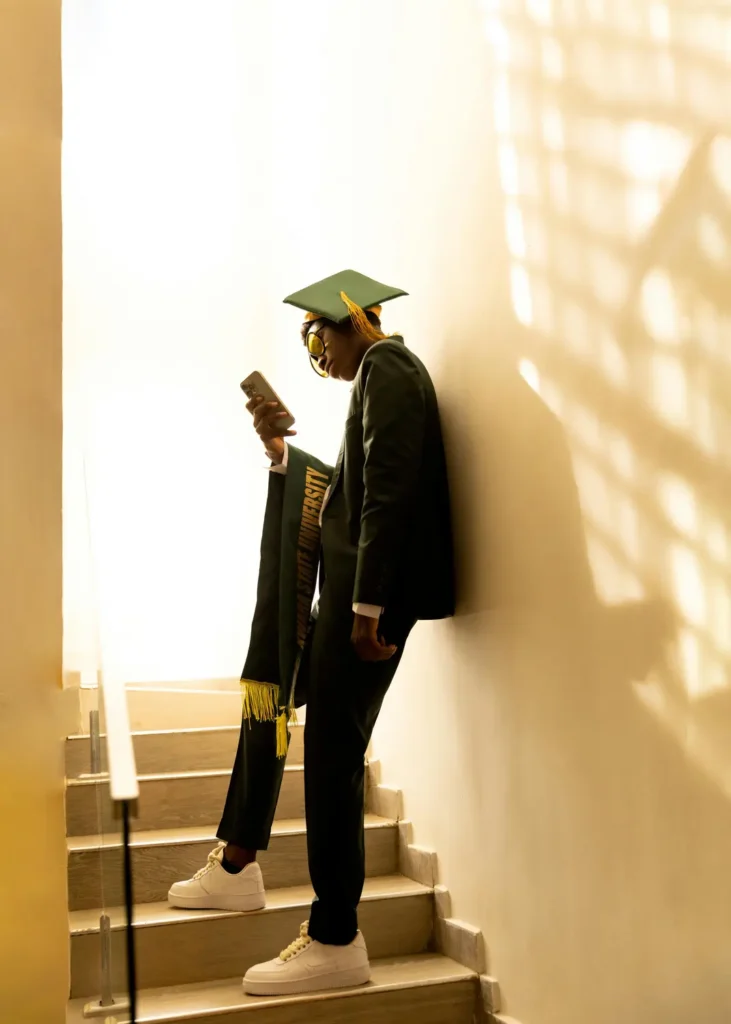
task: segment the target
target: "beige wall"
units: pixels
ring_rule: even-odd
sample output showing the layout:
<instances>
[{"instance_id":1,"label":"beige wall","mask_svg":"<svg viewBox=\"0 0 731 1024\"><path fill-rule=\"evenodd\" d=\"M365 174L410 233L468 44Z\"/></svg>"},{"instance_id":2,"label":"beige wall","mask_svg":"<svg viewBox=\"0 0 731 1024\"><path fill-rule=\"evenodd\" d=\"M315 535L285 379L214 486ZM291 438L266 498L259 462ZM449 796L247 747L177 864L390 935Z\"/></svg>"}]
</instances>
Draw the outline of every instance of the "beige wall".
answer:
<instances>
[{"instance_id":1,"label":"beige wall","mask_svg":"<svg viewBox=\"0 0 731 1024\"><path fill-rule=\"evenodd\" d=\"M665 3L529 3L532 16L505 15L506 4L488 27L495 53L495 167L480 146L443 181L450 199L422 243L443 253L436 279L449 299L443 308L435 299L411 331L438 381L449 444L460 557L461 604L454 621L419 626L374 738L387 781L402 786L417 842L435 847L457 916L481 926L510 1013L526 1024L612 1024L621 1019L651 1024L693 1019L720 1024L730 1019L731 877L731 483L728 473L731 395L729 344L729 159L721 146L716 176L709 166L681 193L679 246L641 255L636 244L705 126L729 110L728 23L710 12L671 16ZM638 295L631 282L649 271ZM458 127L444 141L456 145Z\"/></svg>"},{"instance_id":2,"label":"beige wall","mask_svg":"<svg viewBox=\"0 0 731 1024\"><path fill-rule=\"evenodd\" d=\"M0 1020L29 1024L59 1024L63 1020L67 986L67 936L62 773L57 704L61 679L61 420L60 3L56 0L0 0L0 345L0 906Z\"/></svg>"}]
</instances>

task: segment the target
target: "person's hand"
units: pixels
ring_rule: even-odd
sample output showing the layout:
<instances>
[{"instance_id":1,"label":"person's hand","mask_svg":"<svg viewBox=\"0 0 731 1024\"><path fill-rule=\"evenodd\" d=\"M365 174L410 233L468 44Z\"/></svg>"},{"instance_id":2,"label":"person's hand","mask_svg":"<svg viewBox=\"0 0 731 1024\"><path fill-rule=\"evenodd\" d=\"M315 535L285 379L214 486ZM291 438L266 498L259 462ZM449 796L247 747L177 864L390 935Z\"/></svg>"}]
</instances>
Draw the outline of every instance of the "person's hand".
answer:
<instances>
[{"instance_id":1,"label":"person's hand","mask_svg":"<svg viewBox=\"0 0 731 1024\"><path fill-rule=\"evenodd\" d=\"M396 645L387 645L378 634L379 619L355 613L351 641L360 660L368 662L375 662L389 660L397 651Z\"/></svg>"},{"instance_id":2,"label":"person's hand","mask_svg":"<svg viewBox=\"0 0 731 1024\"><path fill-rule=\"evenodd\" d=\"M277 464L281 464L284 457L284 437L296 436L296 431L290 429L283 434L279 425L279 421L288 415L280 410L278 402L266 402L263 396L257 395L247 403L246 407L253 417L254 427L263 443L266 452L271 461Z\"/></svg>"}]
</instances>

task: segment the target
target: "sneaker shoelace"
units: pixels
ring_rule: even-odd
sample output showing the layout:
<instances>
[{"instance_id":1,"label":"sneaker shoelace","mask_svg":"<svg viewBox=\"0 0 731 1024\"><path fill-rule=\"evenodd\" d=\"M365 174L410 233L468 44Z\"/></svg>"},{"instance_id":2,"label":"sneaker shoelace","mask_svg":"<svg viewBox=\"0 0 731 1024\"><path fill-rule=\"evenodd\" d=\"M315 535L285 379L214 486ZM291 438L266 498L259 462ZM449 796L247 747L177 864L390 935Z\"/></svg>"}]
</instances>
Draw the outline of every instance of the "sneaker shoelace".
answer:
<instances>
[{"instance_id":1,"label":"sneaker shoelace","mask_svg":"<svg viewBox=\"0 0 731 1024\"><path fill-rule=\"evenodd\" d=\"M285 962L298 955L306 949L313 941L308 933L308 921L301 925L299 937L292 942L286 949L281 952L280 959Z\"/></svg>"},{"instance_id":2,"label":"sneaker shoelace","mask_svg":"<svg viewBox=\"0 0 731 1024\"><path fill-rule=\"evenodd\" d=\"M193 880L197 880L206 874L216 866L221 864L224 850L226 844L222 842L217 845L209 854L207 859L207 863L193 876Z\"/></svg>"}]
</instances>

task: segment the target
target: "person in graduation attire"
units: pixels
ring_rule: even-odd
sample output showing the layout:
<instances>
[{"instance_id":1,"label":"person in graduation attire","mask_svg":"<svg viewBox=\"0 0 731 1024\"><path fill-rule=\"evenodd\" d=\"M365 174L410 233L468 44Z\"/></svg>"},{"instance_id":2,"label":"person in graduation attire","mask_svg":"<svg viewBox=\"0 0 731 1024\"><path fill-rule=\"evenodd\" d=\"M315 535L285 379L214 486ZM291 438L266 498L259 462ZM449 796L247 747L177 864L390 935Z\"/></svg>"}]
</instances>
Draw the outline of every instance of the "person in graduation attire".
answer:
<instances>
[{"instance_id":1,"label":"person in graduation attire","mask_svg":"<svg viewBox=\"0 0 731 1024\"><path fill-rule=\"evenodd\" d=\"M290 710L306 702L305 743L305 783L308 865L316 897L298 938L275 959L249 969L243 987L251 995L283 995L364 984L370 980L368 953L356 916L365 878L364 829L365 755L377 717L416 620L451 617L455 602L449 492L437 398L427 369L399 335L384 336L380 323L381 304L407 293L347 270L290 296L284 301L305 312L301 334L310 363L321 377L353 382L343 441L335 468L327 466L284 440L295 432L281 430L282 411L256 396L247 404L272 465L257 596L249 653L242 677L244 714L238 750L218 836L221 841L197 875L170 888L169 903L178 907L252 911L265 907L265 892L256 852L267 848L283 773ZM319 575L320 598L312 611L312 596Z\"/></svg>"}]
</instances>

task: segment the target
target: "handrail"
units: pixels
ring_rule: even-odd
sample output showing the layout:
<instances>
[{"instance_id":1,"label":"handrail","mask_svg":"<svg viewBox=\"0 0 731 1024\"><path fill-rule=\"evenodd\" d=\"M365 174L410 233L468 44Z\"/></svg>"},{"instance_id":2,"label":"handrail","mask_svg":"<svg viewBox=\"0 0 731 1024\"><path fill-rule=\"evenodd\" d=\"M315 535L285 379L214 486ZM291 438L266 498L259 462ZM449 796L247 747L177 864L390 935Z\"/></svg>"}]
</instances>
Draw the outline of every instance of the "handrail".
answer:
<instances>
[{"instance_id":1,"label":"handrail","mask_svg":"<svg viewBox=\"0 0 731 1024\"><path fill-rule=\"evenodd\" d=\"M120 819L122 828L124 899L126 918L125 942L127 967L127 986L129 994L128 1014L131 1024L137 1024L137 973L135 943L133 924L134 911L133 870L130 842L131 819L139 793L139 789L125 684L122 674L114 663L114 647L110 642L112 634L108 614L102 600L97 559L95 555L98 550L98 525L88 477L89 462L87 450L82 450L82 463L91 577L91 586L96 614L97 678L104 712L109 788L109 797L115 807L115 816ZM102 947L102 962L104 965L104 947Z\"/></svg>"},{"instance_id":2,"label":"handrail","mask_svg":"<svg viewBox=\"0 0 731 1024\"><path fill-rule=\"evenodd\" d=\"M139 799L139 786L129 716L125 686L120 676L113 673L102 670L102 683L101 690L103 702L106 731L106 744L110 791L110 797L114 802L133 801Z\"/></svg>"},{"instance_id":3,"label":"handrail","mask_svg":"<svg viewBox=\"0 0 731 1024\"><path fill-rule=\"evenodd\" d=\"M95 553L98 549L96 542L94 503L90 493L88 474L88 454L85 450L83 454L83 469L86 510L90 551L93 597L96 607L99 680L104 712L110 797L116 803L135 801L139 798L139 788L125 683L122 675L115 667L110 653L113 649L109 641L110 631L107 615L100 599L101 589L99 585L98 568Z\"/></svg>"}]
</instances>

